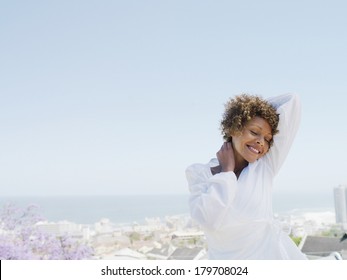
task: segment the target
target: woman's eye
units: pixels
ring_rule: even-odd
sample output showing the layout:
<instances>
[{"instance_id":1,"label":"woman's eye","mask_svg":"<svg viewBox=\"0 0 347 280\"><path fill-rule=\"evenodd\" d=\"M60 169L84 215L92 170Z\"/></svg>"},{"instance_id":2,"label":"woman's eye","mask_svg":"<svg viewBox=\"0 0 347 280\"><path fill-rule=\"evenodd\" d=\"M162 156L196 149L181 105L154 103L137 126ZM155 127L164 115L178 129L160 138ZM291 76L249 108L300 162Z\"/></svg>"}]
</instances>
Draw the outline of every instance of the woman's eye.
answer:
<instances>
[{"instance_id":1,"label":"woman's eye","mask_svg":"<svg viewBox=\"0 0 347 280\"><path fill-rule=\"evenodd\" d=\"M251 130L251 132L250 130L251 134L256 135L258 134L256 132Z\"/></svg>"}]
</instances>

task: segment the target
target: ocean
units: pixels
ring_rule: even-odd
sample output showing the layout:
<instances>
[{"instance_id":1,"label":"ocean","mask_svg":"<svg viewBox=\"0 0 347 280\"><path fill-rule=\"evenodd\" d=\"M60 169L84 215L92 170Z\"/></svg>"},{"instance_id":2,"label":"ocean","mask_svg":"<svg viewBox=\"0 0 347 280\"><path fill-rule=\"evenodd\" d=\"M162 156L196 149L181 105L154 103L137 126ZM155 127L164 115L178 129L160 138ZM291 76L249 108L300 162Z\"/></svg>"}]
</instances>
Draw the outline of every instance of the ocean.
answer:
<instances>
[{"instance_id":1,"label":"ocean","mask_svg":"<svg viewBox=\"0 0 347 280\"><path fill-rule=\"evenodd\" d=\"M114 223L130 223L135 222L142 223L147 218L157 217L162 218L173 215L189 215L188 198L186 193L181 195L120 195L98 196L16 196L0 197L0 205L1 209L5 204L10 202L21 208L33 204L39 206L39 213L46 219L51 222L56 222L64 220L81 224L92 224L99 221L103 218L107 218ZM292 211L334 211L334 203L332 195L322 194L310 194L306 195L288 194L274 194L274 212L280 214Z\"/></svg>"}]
</instances>

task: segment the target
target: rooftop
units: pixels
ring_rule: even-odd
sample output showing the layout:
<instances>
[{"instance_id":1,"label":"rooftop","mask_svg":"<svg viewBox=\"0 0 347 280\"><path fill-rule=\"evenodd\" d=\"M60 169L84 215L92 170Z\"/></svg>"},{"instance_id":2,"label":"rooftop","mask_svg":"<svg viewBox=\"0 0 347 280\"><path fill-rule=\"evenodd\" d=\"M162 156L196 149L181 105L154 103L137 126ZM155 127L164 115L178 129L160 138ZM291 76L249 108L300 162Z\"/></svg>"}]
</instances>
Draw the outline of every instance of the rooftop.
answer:
<instances>
[{"instance_id":1,"label":"rooftop","mask_svg":"<svg viewBox=\"0 0 347 280\"><path fill-rule=\"evenodd\" d=\"M304 243L302 247L302 252L308 255L322 256L326 256L330 255L330 253L334 252L338 252L344 257L346 257L347 247L347 240L345 240L341 242L339 237L331 237L311 236L307 236L306 240L304 240Z\"/></svg>"}]
</instances>

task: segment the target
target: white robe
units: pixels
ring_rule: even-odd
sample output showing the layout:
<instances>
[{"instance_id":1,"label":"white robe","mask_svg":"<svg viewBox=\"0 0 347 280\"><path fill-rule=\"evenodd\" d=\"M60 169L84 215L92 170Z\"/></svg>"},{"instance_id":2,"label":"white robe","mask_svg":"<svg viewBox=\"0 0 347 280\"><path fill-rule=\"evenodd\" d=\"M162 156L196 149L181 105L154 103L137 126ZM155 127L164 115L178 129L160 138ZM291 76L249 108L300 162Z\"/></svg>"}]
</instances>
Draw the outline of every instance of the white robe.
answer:
<instances>
[{"instance_id":1,"label":"white robe","mask_svg":"<svg viewBox=\"0 0 347 280\"><path fill-rule=\"evenodd\" d=\"M275 106L280 118L278 127L279 133L274 136L274 142L268 153L260 159L244 168L238 179L233 172L223 172L213 175L210 168L219 164L217 159L213 159L207 164L193 164L187 168L186 174L190 191L189 204L192 218L200 224L204 230L207 239L209 259L236 259L240 260L253 259L306 259L288 235L273 218L272 201L273 178L277 174L289 151L297 131L300 121L300 114L301 110L298 95L286 94L267 100Z\"/></svg>"}]
</instances>

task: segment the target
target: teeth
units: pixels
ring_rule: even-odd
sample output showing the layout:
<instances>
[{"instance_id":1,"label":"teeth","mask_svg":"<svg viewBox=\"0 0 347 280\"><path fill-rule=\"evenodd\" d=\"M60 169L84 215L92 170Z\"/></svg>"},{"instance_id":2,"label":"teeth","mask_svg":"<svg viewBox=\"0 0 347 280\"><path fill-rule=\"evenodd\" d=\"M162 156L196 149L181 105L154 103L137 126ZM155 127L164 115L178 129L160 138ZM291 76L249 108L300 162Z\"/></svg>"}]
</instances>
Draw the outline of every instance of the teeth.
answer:
<instances>
[{"instance_id":1,"label":"teeth","mask_svg":"<svg viewBox=\"0 0 347 280\"><path fill-rule=\"evenodd\" d=\"M261 152L256 149L250 146L248 147L254 152L259 154Z\"/></svg>"}]
</instances>

